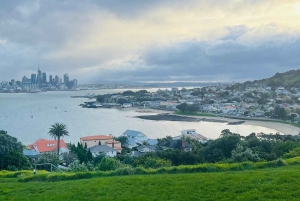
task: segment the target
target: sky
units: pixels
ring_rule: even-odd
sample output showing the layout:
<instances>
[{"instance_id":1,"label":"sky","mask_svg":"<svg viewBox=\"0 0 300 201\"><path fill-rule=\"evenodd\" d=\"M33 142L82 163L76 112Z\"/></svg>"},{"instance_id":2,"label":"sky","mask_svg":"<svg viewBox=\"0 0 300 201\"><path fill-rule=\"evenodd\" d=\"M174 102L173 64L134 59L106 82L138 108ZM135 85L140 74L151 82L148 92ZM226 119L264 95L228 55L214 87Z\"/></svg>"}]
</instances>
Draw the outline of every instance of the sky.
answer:
<instances>
[{"instance_id":1,"label":"sky","mask_svg":"<svg viewBox=\"0 0 300 201\"><path fill-rule=\"evenodd\" d=\"M128 81L151 82L185 81L194 82L239 82L270 77L276 73L300 68L300 0L123 0L83 0L79 1L69 0L0 0L0 81L7 81L12 79L21 80L24 75L28 77L37 71L38 65L44 73L61 76L68 72L70 79L77 78L79 83L123 82Z\"/></svg>"}]
</instances>

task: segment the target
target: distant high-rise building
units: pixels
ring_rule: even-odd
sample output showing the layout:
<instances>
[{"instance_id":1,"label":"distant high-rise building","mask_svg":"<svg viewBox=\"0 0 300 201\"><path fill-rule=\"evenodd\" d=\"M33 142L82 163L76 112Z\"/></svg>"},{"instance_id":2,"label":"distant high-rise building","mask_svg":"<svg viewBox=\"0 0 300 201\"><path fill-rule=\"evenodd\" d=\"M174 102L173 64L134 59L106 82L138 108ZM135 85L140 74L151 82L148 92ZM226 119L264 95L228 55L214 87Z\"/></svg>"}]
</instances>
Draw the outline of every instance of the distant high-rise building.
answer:
<instances>
[{"instance_id":1,"label":"distant high-rise building","mask_svg":"<svg viewBox=\"0 0 300 201\"><path fill-rule=\"evenodd\" d=\"M42 83L42 74L40 68L38 68L37 81L38 86L40 86Z\"/></svg>"},{"instance_id":2,"label":"distant high-rise building","mask_svg":"<svg viewBox=\"0 0 300 201\"><path fill-rule=\"evenodd\" d=\"M56 74L55 79L55 83L58 84L59 82L59 78Z\"/></svg>"},{"instance_id":3,"label":"distant high-rise building","mask_svg":"<svg viewBox=\"0 0 300 201\"><path fill-rule=\"evenodd\" d=\"M28 79L25 75L22 79L22 83L27 83L28 81Z\"/></svg>"},{"instance_id":4,"label":"distant high-rise building","mask_svg":"<svg viewBox=\"0 0 300 201\"><path fill-rule=\"evenodd\" d=\"M14 79L11 79L10 85L13 86L16 84Z\"/></svg>"},{"instance_id":5,"label":"distant high-rise building","mask_svg":"<svg viewBox=\"0 0 300 201\"><path fill-rule=\"evenodd\" d=\"M52 84L53 80L52 75L49 75L49 83Z\"/></svg>"},{"instance_id":6,"label":"distant high-rise building","mask_svg":"<svg viewBox=\"0 0 300 201\"><path fill-rule=\"evenodd\" d=\"M65 73L64 76L64 81L63 79L65 85L66 84L69 82L69 77L67 73Z\"/></svg>"},{"instance_id":7,"label":"distant high-rise building","mask_svg":"<svg viewBox=\"0 0 300 201\"><path fill-rule=\"evenodd\" d=\"M42 81L43 83L47 83L47 79L46 72L43 72L42 75Z\"/></svg>"},{"instance_id":8,"label":"distant high-rise building","mask_svg":"<svg viewBox=\"0 0 300 201\"><path fill-rule=\"evenodd\" d=\"M76 88L77 88L77 83L78 85L77 80L78 79L73 79L73 87Z\"/></svg>"},{"instance_id":9,"label":"distant high-rise building","mask_svg":"<svg viewBox=\"0 0 300 201\"><path fill-rule=\"evenodd\" d=\"M31 84L36 84L37 83L36 78L36 74L31 74Z\"/></svg>"}]
</instances>

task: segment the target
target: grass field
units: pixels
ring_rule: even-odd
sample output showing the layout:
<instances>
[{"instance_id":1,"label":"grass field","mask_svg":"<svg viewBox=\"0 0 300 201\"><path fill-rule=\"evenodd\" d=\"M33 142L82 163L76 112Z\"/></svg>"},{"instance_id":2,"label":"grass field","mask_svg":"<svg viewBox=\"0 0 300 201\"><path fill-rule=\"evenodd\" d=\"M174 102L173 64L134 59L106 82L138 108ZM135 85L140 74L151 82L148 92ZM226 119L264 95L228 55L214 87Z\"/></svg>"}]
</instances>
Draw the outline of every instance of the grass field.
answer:
<instances>
[{"instance_id":1,"label":"grass field","mask_svg":"<svg viewBox=\"0 0 300 201\"><path fill-rule=\"evenodd\" d=\"M259 170L236 171L208 173L180 174L139 175L107 177L55 182L18 182L18 178L0 178L0 200L57 200L115 200L178 200L209 200L213 201L220 200L226 200L230 201L237 200L289 200L300 200L300 191L299 187L300 183L300 165L293 165L276 168L267 168Z\"/></svg>"},{"instance_id":2,"label":"grass field","mask_svg":"<svg viewBox=\"0 0 300 201\"><path fill-rule=\"evenodd\" d=\"M175 114L182 115L197 116L202 116L206 117L204 116L209 117L217 117L217 115L205 113L198 113L200 112L195 113L191 113L178 111L175 111Z\"/></svg>"}]
</instances>

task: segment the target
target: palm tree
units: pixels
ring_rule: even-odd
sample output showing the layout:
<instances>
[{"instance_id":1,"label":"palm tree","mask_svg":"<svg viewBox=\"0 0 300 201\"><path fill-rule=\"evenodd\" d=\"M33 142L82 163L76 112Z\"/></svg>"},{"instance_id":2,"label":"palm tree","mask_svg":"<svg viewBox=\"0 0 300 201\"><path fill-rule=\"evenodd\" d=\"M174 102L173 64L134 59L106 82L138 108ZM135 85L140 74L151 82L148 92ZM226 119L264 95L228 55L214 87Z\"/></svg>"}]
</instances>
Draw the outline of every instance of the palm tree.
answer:
<instances>
[{"instance_id":1,"label":"palm tree","mask_svg":"<svg viewBox=\"0 0 300 201\"><path fill-rule=\"evenodd\" d=\"M65 136L68 136L69 131L68 133L67 126L65 124L61 123L54 123L54 125L51 125L51 127L48 133L49 135L55 139L57 139L57 152L59 158L60 141L60 137L61 138Z\"/></svg>"}]
</instances>

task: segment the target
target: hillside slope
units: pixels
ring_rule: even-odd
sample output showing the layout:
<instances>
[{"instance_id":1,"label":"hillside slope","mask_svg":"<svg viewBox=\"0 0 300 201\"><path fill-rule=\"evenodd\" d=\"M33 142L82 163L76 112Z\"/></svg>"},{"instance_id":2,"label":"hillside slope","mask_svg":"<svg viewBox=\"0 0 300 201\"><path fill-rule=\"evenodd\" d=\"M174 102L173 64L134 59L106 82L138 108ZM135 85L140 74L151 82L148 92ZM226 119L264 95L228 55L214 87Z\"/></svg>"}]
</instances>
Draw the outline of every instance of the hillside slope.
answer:
<instances>
[{"instance_id":1,"label":"hillside slope","mask_svg":"<svg viewBox=\"0 0 300 201\"><path fill-rule=\"evenodd\" d=\"M243 85L248 85L246 86L253 85L261 85L273 87L279 87L281 86L286 88L289 89L293 87L295 87L299 88L300 86L300 69L296 70L292 70L282 73L277 73L273 76L272 77L260 80L250 81L244 82Z\"/></svg>"}]
</instances>

